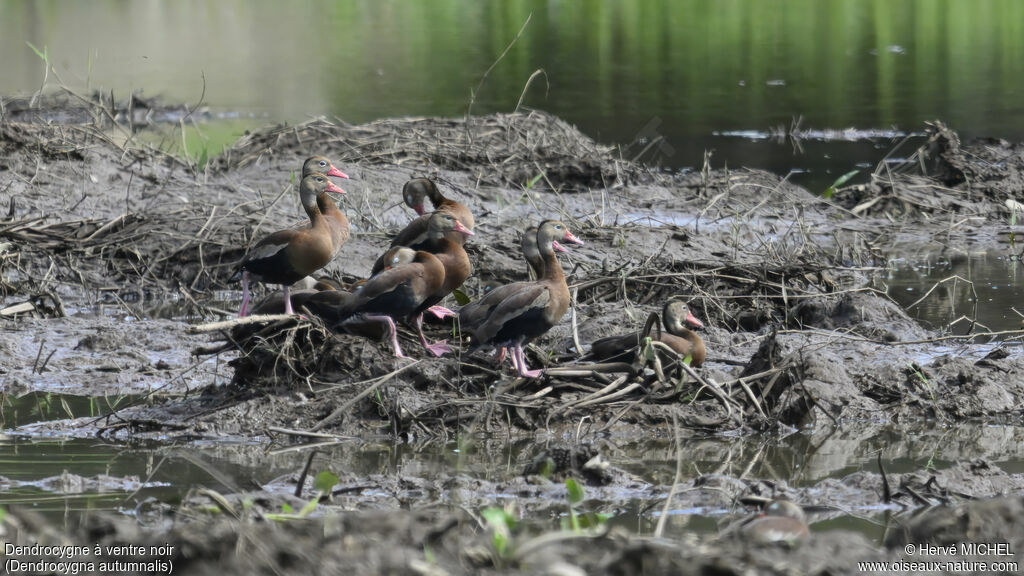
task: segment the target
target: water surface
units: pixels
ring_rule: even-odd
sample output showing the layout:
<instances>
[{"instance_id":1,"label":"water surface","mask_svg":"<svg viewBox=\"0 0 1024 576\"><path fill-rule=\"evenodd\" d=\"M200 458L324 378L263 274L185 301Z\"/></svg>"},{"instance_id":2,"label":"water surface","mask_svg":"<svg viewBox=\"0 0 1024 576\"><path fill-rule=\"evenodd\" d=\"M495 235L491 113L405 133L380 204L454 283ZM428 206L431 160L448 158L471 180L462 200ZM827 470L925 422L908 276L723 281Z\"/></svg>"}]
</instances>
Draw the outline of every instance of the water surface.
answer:
<instances>
[{"instance_id":1,"label":"water surface","mask_svg":"<svg viewBox=\"0 0 1024 576\"><path fill-rule=\"evenodd\" d=\"M0 4L0 85L5 93L32 93L44 82L44 64L26 43L45 51L61 80L77 90L112 90L122 97L135 88L176 101L206 104L254 118L253 125L282 120L297 122L316 115L336 116L354 122L404 115L461 116L475 92L474 112L511 111L520 102L556 113L602 141L627 146L623 154L633 157L654 140L642 159L675 167L701 167L705 150L714 150L713 165L765 167L781 174L801 168L797 180L817 190L854 167L871 168L894 143L886 136L858 142L823 142L809 136L798 149L791 144L718 132L787 130L798 117L802 128L919 131L924 121L941 118L964 134L1024 140L1024 4L1015 0L661 0L639 1L599 0L436 0L421 2L394 0L312 1L299 4L234 0L61 2L57 0L10 0ZM481 78L528 20L530 24L477 91ZM217 135L215 150L237 132ZM527 81L536 70L544 71L524 93Z\"/></svg>"}]
</instances>

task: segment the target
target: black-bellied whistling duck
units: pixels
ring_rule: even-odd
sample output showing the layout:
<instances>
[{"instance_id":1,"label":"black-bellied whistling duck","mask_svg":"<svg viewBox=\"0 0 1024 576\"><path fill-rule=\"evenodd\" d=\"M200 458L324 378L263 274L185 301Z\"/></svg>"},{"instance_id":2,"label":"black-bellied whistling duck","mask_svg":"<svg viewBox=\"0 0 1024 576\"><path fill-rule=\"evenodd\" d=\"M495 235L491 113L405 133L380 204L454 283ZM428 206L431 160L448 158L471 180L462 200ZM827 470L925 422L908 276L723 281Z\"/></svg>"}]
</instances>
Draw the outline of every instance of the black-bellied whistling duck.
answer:
<instances>
[{"instance_id":1,"label":"black-bellied whistling duck","mask_svg":"<svg viewBox=\"0 0 1024 576\"><path fill-rule=\"evenodd\" d=\"M443 211L452 214L467 230L472 231L475 223L473 215L465 205L443 196L433 181L422 177L408 181L403 188L403 198L406 204L415 210L420 216L413 220L392 239L390 247L404 246L419 250L429 250L429 219L431 215L424 210L424 199L429 198L436 211ZM446 235L449 240L461 246L465 244L466 234L450 230ZM379 258L373 266L372 273L378 272L385 263Z\"/></svg>"},{"instance_id":2,"label":"black-bellied whistling duck","mask_svg":"<svg viewBox=\"0 0 1024 576\"><path fill-rule=\"evenodd\" d=\"M384 325L396 357L404 357L397 338L397 331L394 320L407 318L415 314L425 300L440 289L445 280L445 268L439 259L429 252L417 251L402 247L397 251L399 263L369 278L359 291L345 297L334 296L330 291L313 296L307 303L307 308L324 319L336 330L349 332L352 325L373 322Z\"/></svg>"},{"instance_id":3,"label":"black-bellied whistling duck","mask_svg":"<svg viewBox=\"0 0 1024 576\"><path fill-rule=\"evenodd\" d=\"M514 290L509 290L481 324L470 332L474 343L473 350L483 346L512 347L512 361L520 376L532 378L540 376L541 370L530 370L526 363L523 347L535 338L545 333L559 321L568 309L570 296L564 273L555 255L555 243L559 241L582 244L561 221L548 220L541 223L538 230L538 246L545 268L544 273L538 281L519 283Z\"/></svg>"},{"instance_id":4,"label":"black-bellied whistling duck","mask_svg":"<svg viewBox=\"0 0 1024 576\"><path fill-rule=\"evenodd\" d=\"M413 209L421 216L429 216L424 207L424 199L429 198L435 211L446 210L453 214L466 228L473 230L475 222L473 215L464 204L448 198L442 194L434 181L424 178L416 178L406 183L403 188L403 198L406 204ZM427 227L424 223L420 233L425 233ZM456 237L452 240L463 241L465 239Z\"/></svg>"},{"instance_id":5,"label":"black-bellied whistling duck","mask_svg":"<svg viewBox=\"0 0 1024 576\"><path fill-rule=\"evenodd\" d=\"M250 296L249 291L249 279L283 285L286 314L293 314L288 286L329 264L349 236L348 220L328 196L328 192L345 193L321 173L314 173L303 178L299 186L300 200L311 221L308 228L282 230L269 235L256 244L243 259L234 277L240 276L243 284L243 300L239 316L246 316Z\"/></svg>"},{"instance_id":6,"label":"black-bellied whistling duck","mask_svg":"<svg viewBox=\"0 0 1024 576\"><path fill-rule=\"evenodd\" d=\"M520 289L526 282L517 282L508 284L495 286L477 300L466 305L459 309L458 315L460 330L466 333L472 333L493 311L495 307L509 295ZM532 281L541 278L544 273L545 266L538 245L538 226L531 226L523 234L521 241L521 249L533 275ZM567 251L557 240L552 243L555 252L565 252ZM570 242L578 242L574 235ZM505 355L501 354L502 360Z\"/></svg>"},{"instance_id":7,"label":"black-bellied whistling duck","mask_svg":"<svg viewBox=\"0 0 1024 576\"><path fill-rule=\"evenodd\" d=\"M454 231L463 235L473 235L472 231L463 226L460 221L448 212L439 211L431 214L428 224L428 241L425 249L436 256L444 267L444 283L416 309L414 321L423 347L437 357L451 351L445 340L432 344L428 342L422 330L423 313L429 310L438 317L442 318L448 315L455 316L453 312L443 307L435 306L448 295L463 284L471 272L471 266L468 256L462 246L448 239L448 233Z\"/></svg>"},{"instance_id":8,"label":"black-bellied whistling duck","mask_svg":"<svg viewBox=\"0 0 1024 576\"><path fill-rule=\"evenodd\" d=\"M785 542L794 542L807 537L810 533L805 514L802 508L797 504L788 500L776 499L768 502L761 514L746 522L739 528L739 534L746 539L760 543Z\"/></svg>"},{"instance_id":9,"label":"black-bellied whistling duck","mask_svg":"<svg viewBox=\"0 0 1024 576\"><path fill-rule=\"evenodd\" d=\"M599 339L592 344L588 357L608 361L630 361L644 340L645 335L662 342L674 350L683 358L690 356L692 367L701 367L706 357L706 350L703 339L689 328L700 328L704 325L695 317L684 302L677 300L669 300L663 307L662 320L666 331L652 330L646 334L642 331Z\"/></svg>"}]
</instances>

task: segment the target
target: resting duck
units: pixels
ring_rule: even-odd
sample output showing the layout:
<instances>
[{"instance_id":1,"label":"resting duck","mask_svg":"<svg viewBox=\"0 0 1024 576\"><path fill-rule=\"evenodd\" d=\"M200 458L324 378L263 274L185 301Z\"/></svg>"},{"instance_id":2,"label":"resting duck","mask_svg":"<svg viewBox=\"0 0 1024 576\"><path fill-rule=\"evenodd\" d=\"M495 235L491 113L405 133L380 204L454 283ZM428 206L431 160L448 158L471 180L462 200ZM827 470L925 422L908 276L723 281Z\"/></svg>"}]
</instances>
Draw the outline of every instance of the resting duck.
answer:
<instances>
[{"instance_id":1,"label":"resting duck","mask_svg":"<svg viewBox=\"0 0 1024 576\"><path fill-rule=\"evenodd\" d=\"M498 297L493 295L502 288L494 290L483 300L498 300L487 303L491 310L479 324L469 330L474 345L471 351L487 346L512 348L512 361L519 375L523 377L534 378L541 375L541 370L529 370L525 360L523 347L537 337L545 333L559 321L568 309L570 296L564 273L555 255L555 246L558 241L584 244L573 235L561 221L546 220L538 227L537 244L545 267L543 275L537 281L512 284Z\"/></svg>"},{"instance_id":2,"label":"resting duck","mask_svg":"<svg viewBox=\"0 0 1024 576\"><path fill-rule=\"evenodd\" d=\"M473 215L464 204L448 198L442 194L434 181L424 178L416 178L406 183L403 188L403 198L406 204L421 216L428 216L424 206L424 199L429 198L435 211L445 210L453 214L462 224L472 231L475 223ZM452 240L465 241L465 237L457 237ZM421 225L425 232L425 223Z\"/></svg>"},{"instance_id":3,"label":"resting duck","mask_svg":"<svg viewBox=\"0 0 1024 576\"><path fill-rule=\"evenodd\" d=\"M788 500L776 499L769 502L765 507L763 512L741 526L740 533L746 539L760 543L783 542L793 542L809 536L810 532L803 509L797 504Z\"/></svg>"},{"instance_id":4,"label":"resting duck","mask_svg":"<svg viewBox=\"0 0 1024 576\"><path fill-rule=\"evenodd\" d=\"M281 284L283 289L286 314L294 314L290 299L289 286L325 266L332 260L349 236L349 221L328 196L329 191L344 194L344 190L335 185L322 173L314 173L304 177L299 184L300 200L310 220L309 226L302 229L287 229L270 234L255 245L243 259L232 279L241 278L243 289L243 299L239 317L246 316L250 297L249 288L250 279L268 283Z\"/></svg>"},{"instance_id":5,"label":"resting duck","mask_svg":"<svg viewBox=\"0 0 1024 576\"><path fill-rule=\"evenodd\" d=\"M692 367L701 367L706 357L706 349L703 340L687 326L698 328L704 326L691 312L684 302L677 300L670 300L663 308L662 319L666 332L658 331L643 331L622 335L603 338L593 342L588 358L611 361L631 361L646 333L654 340L658 340L669 346L684 358L690 355Z\"/></svg>"},{"instance_id":6,"label":"resting duck","mask_svg":"<svg viewBox=\"0 0 1024 576\"><path fill-rule=\"evenodd\" d=\"M427 250L429 239L429 222L430 214L425 211L424 199L429 198L436 211L448 212L453 216L471 233L475 223L473 215L465 205L443 196L434 182L425 178L418 178L408 181L403 188L403 198L406 204L417 212L420 216L413 220L392 239L390 247L405 246L418 250ZM464 245L466 238L465 234L453 231L447 234L448 239L460 246ZM384 264L380 258L373 265L372 273L377 273Z\"/></svg>"},{"instance_id":7,"label":"resting duck","mask_svg":"<svg viewBox=\"0 0 1024 576\"><path fill-rule=\"evenodd\" d=\"M444 283L445 272L443 263L431 253L400 247L395 251L390 267L371 277L356 293L323 292L312 297L306 303L308 310L323 318L334 330L363 334L370 323L384 328L384 335L390 339L396 357L404 357L397 338L397 330L394 320L407 318L415 314L424 301L439 290Z\"/></svg>"}]
</instances>

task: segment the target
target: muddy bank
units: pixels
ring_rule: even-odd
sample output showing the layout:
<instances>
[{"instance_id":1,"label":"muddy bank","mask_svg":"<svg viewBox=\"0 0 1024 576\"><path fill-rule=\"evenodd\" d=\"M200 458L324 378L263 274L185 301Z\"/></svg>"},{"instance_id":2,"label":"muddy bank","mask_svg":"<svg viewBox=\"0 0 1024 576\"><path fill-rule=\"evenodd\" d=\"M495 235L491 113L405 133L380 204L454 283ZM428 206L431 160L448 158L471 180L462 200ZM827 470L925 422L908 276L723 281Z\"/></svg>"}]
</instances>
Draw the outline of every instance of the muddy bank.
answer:
<instances>
[{"instance_id":1,"label":"muddy bank","mask_svg":"<svg viewBox=\"0 0 1024 576\"><path fill-rule=\"evenodd\" d=\"M269 521L263 507L271 503L259 500L242 510L237 500L203 495L186 504L169 531L140 529L136 521L104 514L93 515L67 535L56 534L32 512L17 511L8 516L5 538L19 545L38 543L75 545L81 542L141 546L146 552L132 555L94 554L92 545L74 560L97 563L110 560L171 562L175 570L190 573L305 574L314 569L359 574L399 573L416 574L538 573L543 574L639 574L682 573L845 574L864 573L862 562L970 562L973 568L948 568L941 573L1015 573L1021 544L1020 512L1024 503L1014 497L933 510L910 521L902 530L894 530L889 548L878 548L856 533L829 531L813 534L796 545L762 544L740 538L691 538L684 542L654 537L637 537L615 529L581 533L562 530L537 534L521 526L504 535L508 544L499 553L495 547L495 527L473 513L401 510L328 513L325 517ZM992 552L966 553L952 550L976 537L993 543ZM909 534L923 544L908 552L903 539ZM18 556L21 561L39 560L27 554ZM928 569L888 568L902 572Z\"/></svg>"},{"instance_id":2,"label":"muddy bank","mask_svg":"<svg viewBox=\"0 0 1024 576\"><path fill-rule=\"evenodd\" d=\"M319 122L255 132L202 168L147 149L118 149L93 126L55 127L7 121L3 125L4 172L10 189L5 280L9 303L49 294L74 304L127 294L149 302L183 294L180 317L209 320L227 316L234 305L227 278L253 238L296 221L299 210L289 182L304 157L314 151L329 155L353 177L342 204L353 223L353 237L325 272L346 279L364 277L392 232L409 218L395 203L402 183L412 175L430 175L478 213L478 231L470 250L475 272L466 289L471 295L481 280L522 280L517 231L543 216L557 215L583 235L588 245L564 258L575 293L575 311L530 350L531 362L575 370L590 341L642 323L669 296L683 296L708 327L703 335L711 354L699 380L673 369L662 379L650 366L634 367L619 385L608 387L621 373L552 376L540 383L512 381L482 358L421 359L416 365L394 361L380 344L328 333L314 321L284 326L216 359L230 362L231 387L216 387L218 370L197 370L178 357L164 361L180 374L189 370L188 390L205 386L205 394L121 414L128 421L160 422L189 434L246 433L274 426L313 427L341 434L446 435L472 424L474 430L556 431L588 415L592 431L661 429L675 417L684 428L705 431L761 428L774 419L789 425L879 418L972 418L1014 414L1022 396L1022 358L1019 343L962 347L950 355L940 346L942 334L925 330L866 282L885 261L885 243L913 228L925 236L951 232L940 214L985 216L988 231L1006 221L998 206L1008 198L1020 159L1011 144L966 146L940 125L919 153L930 160L928 175L901 170L840 191L829 201L766 173L748 170L668 174L626 162L552 116L531 112L460 120L388 120L357 126ZM335 408L356 398L367 385L381 385L388 409L357 401L349 413L320 424ZM196 348L197 335L156 330L148 347ZM12 332L5 347L28 369L31 340ZM1002 171L987 166L970 172L971 158L997 153ZM899 194L919 193L924 181L935 204L914 203ZM46 325L75 332L69 320L51 317ZM182 376L164 390L181 393L187 384ZM145 319L145 307L125 307ZM36 315L60 316L39 306Z\"/></svg>"},{"instance_id":3,"label":"muddy bank","mask_svg":"<svg viewBox=\"0 0 1024 576\"><path fill-rule=\"evenodd\" d=\"M175 542L180 565L198 572L233 570L299 572L311 565L355 565L359 570L446 573L583 568L598 573L708 570L778 572L782 561L809 573L855 572L857 560L898 559L898 555L843 532L820 532L795 549L703 540L681 542L619 534L561 534L536 525L515 536L518 557L501 557L478 511L513 493L528 519L564 515L565 477L583 478L593 499L657 506L671 492L671 479L651 484L617 465L621 454L601 443L618 439L689 439L718 434L788 433L795 428L840 429L854 421L1019 422L1024 391L1021 333L956 337L920 326L870 282L885 270L888 252L910 239L925 245L1000 247L999 235L1022 229L1006 213L1024 158L1017 145L989 141L965 144L940 125L910 162L822 198L764 171L715 169L676 175L631 163L548 114L532 111L468 119L395 119L356 126L322 121L257 131L204 165L151 149L119 146L98 123L42 124L11 116L0 122L0 237L2 390L12 398L33 391L139 395L104 418L63 419L22 425L12 434L194 442L201 440L294 444L358 439L413 443L501 437L550 444L513 479L479 479L447 470L435 476L357 474L341 477L334 503L324 503L313 520L266 522L267 515L304 507L311 494L296 499L294 475L225 497L195 492L182 507L161 506L139 518L153 530L100 513L63 535L17 510L3 526L23 537L119 542ZM351 176L341 206L352 222L353 236L324 273L346 280L365 277L390 237L411 215L396 204L403 182L426 175L476 212L476 235L468 248L475 271L465 290L474 295L483 281L525 279L517 233L542 218L557 216L587 243L562 258L574 299L571 314L527 351L531 364L549 369L541 380L521 381L483 356L395 359L384 344L330 332L316 318L283 320L242 339L228 330L198 331L197 326L232 317L240 295L227 279L248 245L268 232L302 221L292 180L304 157L324 153ZM678 483L674 500L680 509L738 508L738 498L784 493L826 516L873 506L906 510L1022 492L1021 479L975 454L946 470L896 474L863 471L805 486L732 474L701 474ZM709 359L696 371L676 357L655 355L609 369L581 358L594 339L639 327L670 297L683 297L703 323ZM1012 510L1020 504L1009 498L967 505ZM991 537L1016 534L1012 515ZM431 337L452 337L452 326L434 325ZM416 350L414 333L401 330L406 350ZM231 556L241 541L257 552ZM394 543L396 553L369 544Z\"/></svg>"}]
</instances>

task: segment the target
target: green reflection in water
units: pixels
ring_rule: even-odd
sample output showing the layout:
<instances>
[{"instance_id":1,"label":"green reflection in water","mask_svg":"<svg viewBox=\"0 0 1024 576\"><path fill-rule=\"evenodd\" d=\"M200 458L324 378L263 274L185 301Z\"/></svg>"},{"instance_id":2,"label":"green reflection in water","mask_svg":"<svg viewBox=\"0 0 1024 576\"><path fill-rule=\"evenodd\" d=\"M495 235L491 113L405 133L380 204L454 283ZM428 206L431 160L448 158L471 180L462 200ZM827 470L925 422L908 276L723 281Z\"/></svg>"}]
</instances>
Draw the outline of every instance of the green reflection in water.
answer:
<instances>
[{"instance_id":1,"label":"green reflection in water","mask_svg":"<svg viewBox=\"0 0 1024 576\"><path fill-rule=\"evenodd\" d=\"M550 89L540 80L526 93L524 103L555 112L602 141L623 143L659 134L669 143L647 159L675 166L700 166L704 149L715 149L717 165L766 167L782 174L796 167L821 171L814 186L830 181L823 173L843 174L859 162L875 163L892 143L833 152L809 142L802 157L788 147L711 136L714 131L787 127L795 116L803 116L805 127L919 129L923 121L939 117L966 134L1024 139L1024 107L1019 106L1024 71L1024 4L1015 0L660 0L509 0L504 2L371 0L289 3L240 1L69 2L16 0L0 3L0 83L7 91L32 92L43 82L43 64L25 43L47 48L60 78L75 89L113 89L119 96L138 88L182 102L196 102L203 91L208 105L295 122L323 114L360 122L389 115L463 115L473 88L531 14L531 21L520 39L493 70L477 96L474 112L509 111L515 106L531 73L544 68ZM642 133L654 121L653 134Z\"/></svg>"}]
</instances>

